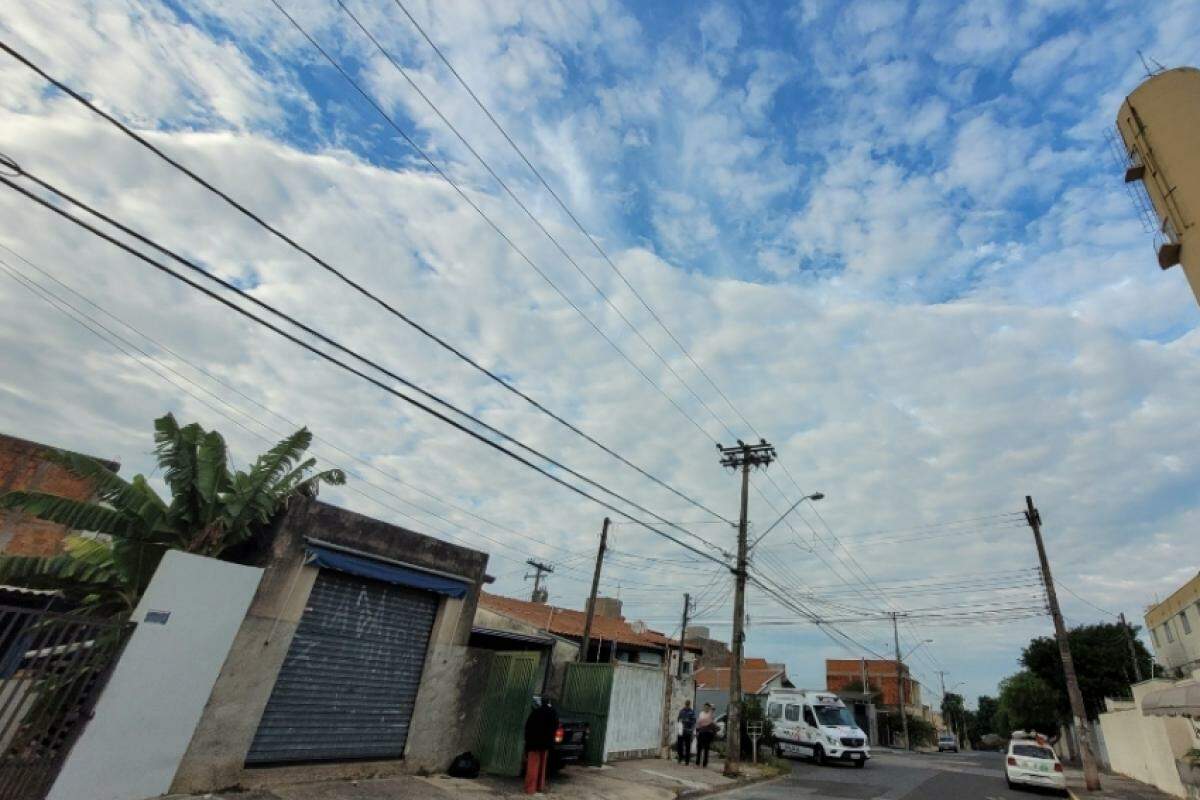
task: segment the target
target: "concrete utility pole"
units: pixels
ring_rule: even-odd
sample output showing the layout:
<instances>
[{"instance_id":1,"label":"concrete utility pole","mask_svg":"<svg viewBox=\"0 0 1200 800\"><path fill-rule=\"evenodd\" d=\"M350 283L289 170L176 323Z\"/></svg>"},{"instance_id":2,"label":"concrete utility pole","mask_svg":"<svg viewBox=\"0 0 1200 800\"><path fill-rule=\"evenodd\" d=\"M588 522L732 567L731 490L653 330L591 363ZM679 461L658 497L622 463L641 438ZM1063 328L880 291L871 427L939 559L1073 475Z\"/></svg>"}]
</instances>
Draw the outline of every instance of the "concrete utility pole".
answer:
<instances>
[{"instance_id":1,"label":"concrete utility pole","mask_svg":"<svg viewBox=\"0 0 1200 800\"><path fill-rule=\"evenodd\" d=\"M543 573L549 574L554 572L552 565L530 559L526 563L535 569L534 582L534 586L531 598L532 602L544 602L547 598L547 594L541 588L541 580ZM526 579L532 576L526 575Z\"/></svg>"},{"instance_id":2,"label":"concrete utility pole","mask_svg":"<svg viewBox=\"0 0 1200 800\"><path fill-rule=\"evenodd\" d=\"M581 663L586 663L588 651L590 646L590 635L594 617L594 608L598 592L599 582L603 560L606 549L608 531L610 524L610 519L606 516L603 521L601 535L594 570L590 593L586 611L585 623L582 635L582 646L577 659Z\"/></svg>"},{"instance_id":3,"label":"concrete utility pole","mask_svg":"<svg viewBox=\"0 0 1200 800\"><path fill-rule=\"evenodd\" d=\"M905 691L903 675L903 669L898 634L897 612L892 612L891 615L893 623L895 652L899 707L899 712L902 722L904 745L905 750L910 749L910 741L906 709Z\"/></svg>"},{"instance_id":4,"label":"concrete utility pole","mask_svg":"<svg viewBox=\"0 0 1200 800\"><path fill-rule=\"evenodd\" d=\"M769 465L775 457L774 447L761 439L758 445L750 445L739 440L737 446L728 448L717 446L722 455L720 465L742 470L742 477L735 585L733 626L731 646L732 653L730 671L728 715L726 728L727 752L723 774L730 777L738 775L741 753L742 672L744 653L745 588L747 577L747 539L749 474L752 467Z\"/></svg>"},{"instance_id":5,"label":"concrete utility pole","mask_svg":"<svg viewBox=\"0 0 1200 800\"><path fill-rule=\"evenodd\" d=\"M1119 616L1119 621L1130 652L1135 681L1140 683L1142 679L1139 661L1130 628L1122 612Z\"/></svg>"},{"instance_id":6,"label":"concrete utility pole","mask_svg":"<svg viewBox=\"0 0 1200 800\"><path fill-rule=\"evenodd\" d=\"M1083 766L1086 788L1090 791L1098 791L1101 787L1098 768L1087 732L1086 714L1070 649L1068 635L1061 613L1041 533L1041 522L1040 515L1030 496L1026 496L1027 507L1025 517L1033 532L1050 609L1052 615L1071 708Z\"/></svg>"},{"instance_id":7,"label":"concrete utility pole","mask_svg":"<svg viewBox=\"0 0 1200 800\"><path fill-rule=\"evenodd\" d=\"M677 678L682 679L687 627L690 608L690 594L685 592L684 599L681 626L679 659L677 667Z\"/></svg>"}]
</instances>

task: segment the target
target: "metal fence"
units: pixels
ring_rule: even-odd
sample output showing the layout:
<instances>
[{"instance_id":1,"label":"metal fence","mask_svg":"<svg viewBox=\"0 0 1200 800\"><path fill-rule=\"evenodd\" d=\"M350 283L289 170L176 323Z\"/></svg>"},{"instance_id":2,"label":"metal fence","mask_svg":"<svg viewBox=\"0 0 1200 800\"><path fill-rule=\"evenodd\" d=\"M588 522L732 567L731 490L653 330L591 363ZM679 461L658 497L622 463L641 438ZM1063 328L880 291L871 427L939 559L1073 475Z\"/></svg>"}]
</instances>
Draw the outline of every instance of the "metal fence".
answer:
<instances>
[{"instance_id":1,"label":"metal fence","mask_svg":"<svg viewBox=\"0 0 1200 800\"><path fill-rule=\"evenodd\" d=\"M11 606L0 605L0 800L44 800L66 756L86 723L134 624Z\"/></svg>"}]
</instances>

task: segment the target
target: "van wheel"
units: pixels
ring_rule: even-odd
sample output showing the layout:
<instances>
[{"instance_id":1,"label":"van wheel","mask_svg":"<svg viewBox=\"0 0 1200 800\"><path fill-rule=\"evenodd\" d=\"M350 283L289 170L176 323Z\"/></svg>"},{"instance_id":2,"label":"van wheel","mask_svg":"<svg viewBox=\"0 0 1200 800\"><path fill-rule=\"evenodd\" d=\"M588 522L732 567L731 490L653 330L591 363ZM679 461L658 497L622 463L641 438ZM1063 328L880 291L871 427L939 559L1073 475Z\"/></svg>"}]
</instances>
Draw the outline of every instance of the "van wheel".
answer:
<instances>
[{"instance_id":1,"label":"van wheel","mask_svg":"<svg viewBox=\"0 0 1200 800\"><path fill-rule=\"evenodd\" d=\"M825 764L825 755L822 746L816 745L813 752L813 761L815 765L822 766Z\"/></svg>"}]
</instances>

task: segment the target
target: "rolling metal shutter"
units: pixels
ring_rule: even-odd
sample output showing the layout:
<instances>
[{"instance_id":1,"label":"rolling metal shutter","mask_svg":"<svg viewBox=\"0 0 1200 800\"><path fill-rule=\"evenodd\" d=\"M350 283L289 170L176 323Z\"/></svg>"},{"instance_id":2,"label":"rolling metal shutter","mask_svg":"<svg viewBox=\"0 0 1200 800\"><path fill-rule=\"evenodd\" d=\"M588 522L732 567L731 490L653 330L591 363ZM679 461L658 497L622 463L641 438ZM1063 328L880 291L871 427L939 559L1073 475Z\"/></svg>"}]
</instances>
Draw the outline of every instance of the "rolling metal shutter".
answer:
<instances>
[{"instance_id":1,"label":"rolling metal shutter","mask_svg":"<svg viewBox=\"0 0 1200 800\"><path fill-rule=\"evenodd\" d=\"M246 760L254 764L380 758L396 758L402 756L439 597L431 593L321 569L286 656Z\"/></svg>"}]
</instances>

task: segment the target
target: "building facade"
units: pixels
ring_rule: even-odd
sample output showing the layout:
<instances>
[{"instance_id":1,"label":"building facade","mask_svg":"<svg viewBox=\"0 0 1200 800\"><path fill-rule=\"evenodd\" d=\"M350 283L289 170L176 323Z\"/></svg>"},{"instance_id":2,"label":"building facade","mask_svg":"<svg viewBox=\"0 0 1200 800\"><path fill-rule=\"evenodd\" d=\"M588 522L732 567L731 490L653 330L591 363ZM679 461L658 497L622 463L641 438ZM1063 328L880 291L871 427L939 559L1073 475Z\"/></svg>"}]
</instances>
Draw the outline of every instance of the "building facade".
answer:
<instances>
[{"instance_id":1,"label":"building facade","mask_svg":"<svg viewBox=\"0 0 1200 800\"><path fill-rule=\"evenodd\" d=\"M1200 70L1184 67L1160 72L1151 76L1135 89L1121 105L1116 125L1123 146L1126 169L1125 180L1133 190L1138 212L1148 227L1153 227L1159 266L1164 270L1179 264L1200 303L1200 226L1200 148L1196 147L1196 131L1200 129Z\"/></svg>"},{"instance_id":2,"label":"building facade","mask_svg":"<svg viewBox=\"0 0 1200 800\"><path fill-rule=\"evenodd\" d=\"M95 492L92 482L73 473L52 457L56 448L16 437L0 434L0 496L15 491L36 491L81 501L93 500ZM47 557L63 553L64 541L69 532L64 526L34 518L20 512L0 510L0 553L13 556ZM117 462L95 459L113 472L120 470Z\"/></svg>"},{"instance_id":3,"label":"building facade","mask_svg":"<svg viewBox=\"0 0 1200 800\"><path fill-rule=\"evenodd\" d=\"M829 659L826 663L826 690L841 693L849 687L857 692L864 688L873 694L875 705L897 707L900 701L896 662L892 660L870 659L849 659L845 660ZM900 665L903 678L905 707L911 714L924 717L926 713L922 708L920 686L911 676L906 666Z\"/></svg>"},{"instance_id":4,"label":"building facade","mask_svg":"<svg viewBox=\"0 0 1200 800\"><path fill-rule=\"evenodd\" d=\"M1144 616L1145 625L1150 634L1156 661L1169 674L1185 675L1200 667L1200 572L1163 601L1148 608Z\"/></svg>"},{"instance_id":5,"label":"building facade","mask_svg":"<svg viewBox=\"0 0 1200 800\"><path fill-rule=\"evenodd\" d=\"M742 676L743 696L748 697L766 698L770 691L781 688L795 688L787 676L785 665L778 663L770 663L761 658L746 658L743 663ZM729 686L730 678L730 666L706 666L696 670L696 704L710 703L718 716L725 713L728 707L730 698Z\"/></svg>"}]
</instances>

